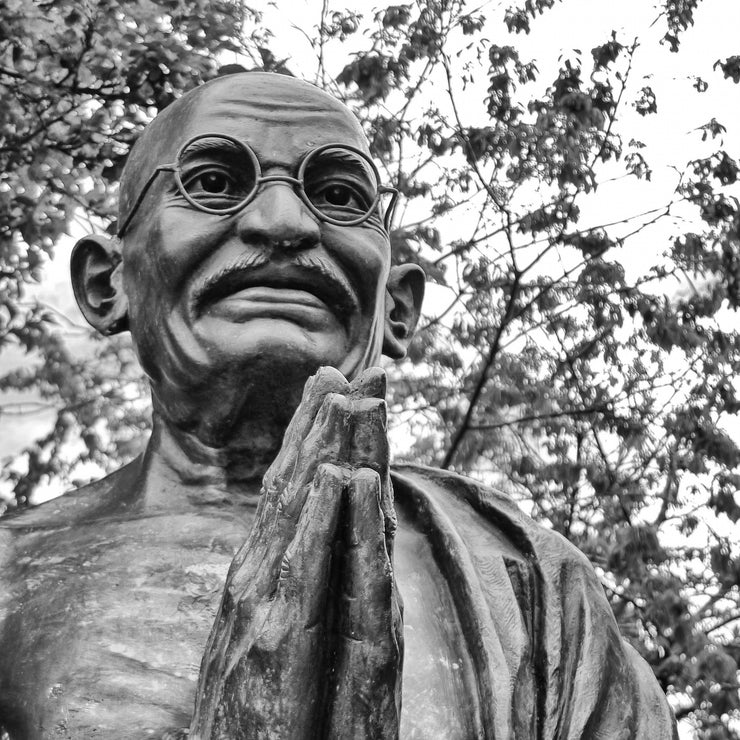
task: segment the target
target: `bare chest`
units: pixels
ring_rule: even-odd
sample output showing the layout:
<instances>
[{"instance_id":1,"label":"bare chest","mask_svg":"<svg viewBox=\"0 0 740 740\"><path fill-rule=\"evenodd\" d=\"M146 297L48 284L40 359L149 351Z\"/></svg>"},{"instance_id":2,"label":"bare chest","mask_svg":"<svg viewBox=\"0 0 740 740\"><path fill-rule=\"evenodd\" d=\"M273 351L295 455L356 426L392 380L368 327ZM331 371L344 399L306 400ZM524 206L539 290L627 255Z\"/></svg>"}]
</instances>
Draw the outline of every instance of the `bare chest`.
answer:
<instances>
[{"instance_id":1,"label":"bare chest","mask_svg":"<svg viewBox=\"0 0 740 740\"><path fill-rule=\"evenodd\" d=\"M202 652L219 603L221 591L231 559L247 533L249 524L232 517L189 514L92 523L57 531L21 536L13 568L14 601L3 624L1 648L5 654L0 681L3 709L29 738L140 737L188 725Z\"/></svg>"},{"instance_id":2,"label":"bare chest","mask_svg":"<svg viewBox=\"0 0 740 740\"><path fill-rule=\"evenodd\" d=\"M251 517L199 512L88 524L21 536L12 568L13 600L4 621L0 638L0 716L22 738L110 738L138 740L189 726L201 657L217 611L228 567L251 527ZM404 706L401 735L407 738L466 737L466 696L470 690L470 661L448 589L435 566L423 534L402 518L396 545L396 571L405 606Z\"/></svg>"}]
</instances>

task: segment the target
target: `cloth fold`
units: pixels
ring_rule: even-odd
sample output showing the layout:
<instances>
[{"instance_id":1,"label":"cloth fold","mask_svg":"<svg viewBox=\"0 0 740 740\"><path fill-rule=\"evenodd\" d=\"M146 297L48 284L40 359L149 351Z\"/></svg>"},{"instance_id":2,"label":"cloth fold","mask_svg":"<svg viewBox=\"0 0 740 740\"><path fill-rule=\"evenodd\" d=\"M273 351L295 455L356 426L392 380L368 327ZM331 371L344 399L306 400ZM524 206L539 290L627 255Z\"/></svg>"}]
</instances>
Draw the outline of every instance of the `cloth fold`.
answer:
<instances>
[{"instance_id":1,"label":"cloth fold","mask_svg":"<svg viewBox=\"0 0 740 740\"><path fill-rule=\"evenodd\" d=\"M472 697L480 738L497 740L677 740L676 723L666 699L648 665L621 636L605 594L587 558L563 537L534 523L508 496L456 474L420 466L394 466L392 477L396 499L410 509L431 544L434 557L450 589L475 670L478 696Z\"/></svg>"}]
</instances>

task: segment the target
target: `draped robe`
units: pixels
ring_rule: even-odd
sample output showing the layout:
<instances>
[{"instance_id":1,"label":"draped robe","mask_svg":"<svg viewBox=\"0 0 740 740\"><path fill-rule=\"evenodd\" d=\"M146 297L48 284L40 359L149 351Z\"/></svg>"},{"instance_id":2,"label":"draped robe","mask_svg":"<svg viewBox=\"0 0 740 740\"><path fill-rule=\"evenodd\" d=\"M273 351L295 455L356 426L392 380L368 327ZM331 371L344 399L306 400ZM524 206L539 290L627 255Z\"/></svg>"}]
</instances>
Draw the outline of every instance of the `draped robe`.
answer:
<instances>
[{"instance_id":1,"label":"draped robe","mask_svg":"<svg viewBox=\"0 0 740 740\"><path fill-rule=\"evenodd\" d=\"M398 466L393 477L396 500L408 505L421 523L450 590L472 662L477 692L473 692L475 732L469 737L576 740L666 740L677 737L673 715L651 669L632 647L623 640L601 586L587 558L561 536L534 523L507 496L463 477L430 468Z\"/></svg>"},{"instance_id":2,"label":"draped robe","mask_svg":"<svg viewBox=\"0 0 740 740\"><path fill-rule=\"evenodd\" d=\"M474 740L670 740L676 738L675 724L666 700L648 666L621 637L600 584L587 559L562 537L534 523L506 496L458 475L419 466L396 466L392 477L399 518L395 562L397 579L404 602L405 659L401 737L410 740ZM157 738L189 724L200 660L216 611L228 566L253 519L256 501L229 498L208 489L165 511L142 510L135 497L141 463L133 463L108 478L36 508L0 519L0 723L14 740L109 738L119 740Z\"/></svg>"}]
</instances>

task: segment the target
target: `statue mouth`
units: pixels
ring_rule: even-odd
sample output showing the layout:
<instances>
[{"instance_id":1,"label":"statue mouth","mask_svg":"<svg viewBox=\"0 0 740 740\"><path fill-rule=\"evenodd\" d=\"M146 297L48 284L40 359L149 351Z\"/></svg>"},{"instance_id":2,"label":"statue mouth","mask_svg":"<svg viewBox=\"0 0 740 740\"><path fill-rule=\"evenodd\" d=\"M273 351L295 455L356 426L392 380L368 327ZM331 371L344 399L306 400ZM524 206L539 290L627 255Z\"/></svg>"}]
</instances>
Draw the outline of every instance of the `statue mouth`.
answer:
<instances>
[{"instance_id":1,"label":"statue mouth","mask_svg":"<svg viewBox=\"0 0 740 740\"><path fill-rule=\"evenodd\" d=\"M279 264L272 262L256 267L229 266L207 280L195 295L194 306L196 315L206 314L217 305L226 302L234 303L241 302L264 305L267 312L287 305L310 309L329 310L338 317L345 318L353 314L359 307L353 291L345 277L320 258L301 255L289 263Z\"/></svg>"}]
</instances>

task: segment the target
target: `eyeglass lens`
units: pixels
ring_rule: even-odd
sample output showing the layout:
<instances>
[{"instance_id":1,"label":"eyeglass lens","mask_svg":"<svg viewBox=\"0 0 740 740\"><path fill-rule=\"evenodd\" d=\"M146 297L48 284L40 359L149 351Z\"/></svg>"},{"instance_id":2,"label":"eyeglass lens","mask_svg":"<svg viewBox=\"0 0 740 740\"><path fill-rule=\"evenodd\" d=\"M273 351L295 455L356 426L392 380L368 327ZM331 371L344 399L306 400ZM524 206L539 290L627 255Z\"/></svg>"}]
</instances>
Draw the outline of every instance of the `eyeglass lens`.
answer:
<instances>
[{"instance_id":1,"label":"eyeglass lens","mask_svg":"<svg viewBox=\"0 0 740 740\"><path fill-rule=\"evenodd\" d=\"M182 189L196 204L215 211L226 211L237 206L253 195L256 188L258 174L256 161L249 151L238 143L222 137L200 137L191 142L181 151L178 162L178 173Z\"/></svg>"},{"instance_id":2,"label":"eyeglass lens","mask_svg":"<svg viewBox=\"0 0 740 740\"><path fill-rule=\"evenodd\" d=\"M178 175L182 191L193 204L212 212L225 213L237 209L246 201L253 197L259 184L259 165L253 152L241 143L219 136L205 136L192 141L181 151L178 161ZM303 195L317 211L332 220L351 223L366 216L377 207L379 185L377 175L371 163L358 153L341 146L332 146L314 151L303 162L297 177L303 181Z\"/></svg>"},{"instance_id":3,"label":"eyeglass lens","mask_svg":"<svg viewBox=\"0 0 740 740\"><path fill-rule=\"evenodd\" d=\"M379 182L371 166L365 159L353 151L340 147L331 147L316 152L308 157L302 168L302 177L306 196L318 211L331 218L341 221L352 221L364 216L375 208L377 204Z\"/></svg>"}]
</instances>

